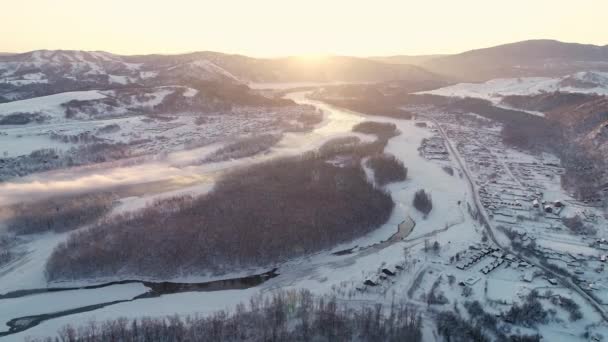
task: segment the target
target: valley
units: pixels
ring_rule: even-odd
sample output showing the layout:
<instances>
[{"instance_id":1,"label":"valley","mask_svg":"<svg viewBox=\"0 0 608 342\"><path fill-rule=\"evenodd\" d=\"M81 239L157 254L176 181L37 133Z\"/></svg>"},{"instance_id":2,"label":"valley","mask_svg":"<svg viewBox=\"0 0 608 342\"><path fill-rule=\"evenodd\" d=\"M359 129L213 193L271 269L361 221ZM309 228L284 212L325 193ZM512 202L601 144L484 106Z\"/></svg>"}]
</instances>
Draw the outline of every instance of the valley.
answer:
<instances>
[{"instance_id":1,"label":"valley","mask_svg":"<svg viewBox=\"0 0 608 342\"><path fill-rule=\"evenodd\" d=\"M0 341L85 338L104 333L136 334L136 326L163 334L213 332L218 340L254 339L266 333L278 340L301 339L311 323L322 338L375 340L409 337L413 341L584 341L608 338L608 279L606 275L608 215L605 166L608 81L604 69L558 67L528 78L537 60L523 74L494 78L496 70L486 70L472 83L438 74L454 56L425 56L419 59L386 58L442 67L432 69L375 59L340 57L302 67L299 58L265 59L206 52L179 55L122 56L99 52L39 51L0 57L3 102L0 111ZM360 327L376 319L375 330Z\"/></svg>"}]
</instances>

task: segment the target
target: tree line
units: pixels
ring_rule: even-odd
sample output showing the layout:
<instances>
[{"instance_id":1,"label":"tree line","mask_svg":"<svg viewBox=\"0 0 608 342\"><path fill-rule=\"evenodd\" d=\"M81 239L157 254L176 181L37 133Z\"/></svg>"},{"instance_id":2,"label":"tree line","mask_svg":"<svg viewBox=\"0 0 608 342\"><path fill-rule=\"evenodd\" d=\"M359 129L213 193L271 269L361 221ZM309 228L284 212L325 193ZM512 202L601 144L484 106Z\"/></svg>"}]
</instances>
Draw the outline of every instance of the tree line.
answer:
<instances>
[{"instance_id":1,"label":"tree line","mask_svg":"<svg viewBox=\"0 0 608 342\"><path fill-rule=\"evenodd\" d=\"M7 222L8 230L18 235L31 234L49 232L63 232L72 230L81 227L86 224L91 223L107 214L111 210L113 203L116 199L115 195L109 192L101 192L97 193L92 193L72 195L63 195L43 200L31 202L23 202L10 206L9 210L11 215Z\"/></svg>"},{"instance_id":2,"label":"tree line","mask_svg":"<svg viewBox=\"0 0 608 342\"><path fill-rule=\"evenodd\" d=\"M220 311L208 316L174 316L159 318L126 319L122 318L98 323L94 321L82 326L67 325L60 330L54 338L31 339L31 342L91 342L104 341L127 342L204 341L257 341L271 342L288 341L301 342L316 341L320 342L341 341L399 341L418 342L422 340L421 317L413 307L402 304L392 304L387 307L380 304L364 306L355 308L339 303L335 297L315 297L307 290L299 291L278 291L266 296L255 296L250 300L249 305L239 304L233 312Z\"/></svg>"}]
</instances>

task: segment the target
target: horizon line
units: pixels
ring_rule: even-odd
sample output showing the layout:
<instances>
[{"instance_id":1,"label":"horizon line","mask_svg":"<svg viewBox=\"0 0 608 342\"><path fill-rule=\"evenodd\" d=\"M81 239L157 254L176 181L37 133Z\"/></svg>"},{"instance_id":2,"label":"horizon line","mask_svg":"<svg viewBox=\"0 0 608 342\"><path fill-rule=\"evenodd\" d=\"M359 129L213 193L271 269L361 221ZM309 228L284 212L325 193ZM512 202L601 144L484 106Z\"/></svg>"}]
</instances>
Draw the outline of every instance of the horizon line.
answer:
<instances>
[{"instance_id":1,"label":"horizon line","mask_svg":"<svg viewBox=\"0 0 608 342\"><path fill-rule=\"evenodd\" d=\"M417 57L439 55L457 55L471 51L531 41L552 41L567 44L572 44L587 45L599 47L608 47L608 44L601 45L588 43L575 42L544 38L531 38L533 39L520 40L488 46L474 48L454 53L431 52L427 53L415 54L400 53L360 55L356 54L351 55L347 54L332 53L328 54L318 54L310 53L282 55L261 55L203 49L178 52L164 53L153 52L145 53L133 53L129 54L117 53L106 50L69 49L59 48L54 49L46 48L35 49L26 51L12 51L0 50L0 56L5 55L17 55L30 53L38 51L71 51L94 52L99 52L108 53L113 55L130 57L135 56L147 56L152 55L173 56L197 53L206 52L218 53L228 55L234 55L264 59L277 59L295 57L317 56L324 57L345 57L368 58L395 57L403 56L408 57Z\"/></svg>"}]
</instances>

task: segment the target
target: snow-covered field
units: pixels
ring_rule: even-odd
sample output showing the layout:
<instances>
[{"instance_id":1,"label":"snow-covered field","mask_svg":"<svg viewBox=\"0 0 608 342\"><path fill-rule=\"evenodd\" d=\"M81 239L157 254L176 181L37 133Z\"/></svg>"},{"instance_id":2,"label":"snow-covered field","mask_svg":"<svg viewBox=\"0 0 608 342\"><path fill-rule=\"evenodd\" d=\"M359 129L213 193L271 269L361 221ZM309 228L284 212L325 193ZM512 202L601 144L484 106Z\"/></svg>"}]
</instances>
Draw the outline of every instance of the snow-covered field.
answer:
<instances>
[{"instance_id":1,"label":"snow-covered field","mask_svg":"<svg viewBox=\"0 0 608 342\"><path fill-rule=\"evenodd\" d=\"M419 92L422 94L430 94L453 97L469 97L485 99L497 104L501 101L504 96L515 95L531 95L558 91L576 93L596 93L602 95L608 95L608 73L604 72L580 72L575 74L559 78L539 77L529 77L515 78L495 79L482 83L461 83L454 85L429 91ZM576 81L580 82L579 87L576 83L567 81Z\"/></svg>"},{"instance_id":2,"label":"snow-covered field","mask_svg":"<svg viewBox=\"0 0 608 342\"><path fill-rule=\"evenodd\" d=\"M38 112L53 116L59 116L63 114L63 110L60 106L63 104L73 100L92 100L104 98L107 96L100 91L92 90L90 91L79 91L62 93L23 100L4 103L0 103L0 115L4 115L21 112L28 112L33 113Z\"/></svg>"}]
</instances>

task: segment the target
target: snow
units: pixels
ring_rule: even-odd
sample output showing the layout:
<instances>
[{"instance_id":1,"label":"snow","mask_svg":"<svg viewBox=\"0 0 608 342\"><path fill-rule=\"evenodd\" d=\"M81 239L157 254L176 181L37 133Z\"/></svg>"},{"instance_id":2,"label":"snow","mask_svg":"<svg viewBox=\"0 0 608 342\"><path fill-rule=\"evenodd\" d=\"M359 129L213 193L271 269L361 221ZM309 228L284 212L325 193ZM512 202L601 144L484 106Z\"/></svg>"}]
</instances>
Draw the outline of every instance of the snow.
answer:
<instances>
[{"instance_id":1,"label":"snow","mask_svg":"<svg viewBox=\"0 0 608 342\"><path fill-rule=\"evenodd\" d=\"M125 76L113 75L109 75L109 79L110 83L115 83L124 85L130 83L130 81L129 77Z\"/></svg>"},{"instance_id":2,"label":"snow","mask_svg":"<svg viewBox=\"0 0 608 342\"><path fill-rule=\"evenodd\" d=\"M431 129L417 127L413 121L363 115L306 99L303 93L293 93L288 96L300 103L314 104L325 112L325 120L310 133L289 133L266 155L207 165L197 165L192 162L221 147L220 143L189 151L172 153L164 158L139 165L100 166L26 177L22 182L2 184L0 192L11 197L34 196L33 191L80 189L84 186L97 187L171 178L184 181L178 189L123 198L113 212L115 214L140 208L150 201L167 196L205 193L212 188L215 177L225 170L279 156L298 154L317 147L329 139L345 136L357 136L367 141L371 136L349 132L354 125L364 120L394 122L402 133L390 140L385 150L401 160L408 169L408 180L386 186L397 205L388 222L365 236L324 251L289 261L279 266L279 276L253 289L182 293L118 304L93 311L50 320L21 333L5 337L6 341L21 340L27 336L43 337L55 334L58 329L67 324L84 324L92 319L99 321L120 317L137 318L144 316L162 317L174 314L205 314L224 309L233 309L237 303L248 301L252 296L277 289L308 289L319 295L338 293L351 300L390 303L392 292L397 300L404 298L416 275L423 270L427 272L416 295L409 301L416 305L427 305L418 299L441 274L444 280L440 287L451 301L444 309L451 309L454 299L463 302L458 285L450 286L446 284L447 275L455 275L458 281L474 276L483 277L474 286L474 293L470 300L505 299L520 300L516 293L524 294L533 288L542 289L549 287L553 292L568 293L565 289L549 285L542 277L536 277L529 283L521 281L523 271L502 265L484 278L479 270L489 261L488 257L469 269L462 271L447 263L449 257L480 241L482 228L467 213L466 205L472 198L466 179L459 176L459 168L454 161L430 161L421 156L418 151L421 140L434 134ZM7 273L0 272L0 291L47 286L43 276L44 262L55 245L65 239L66 235L48 234L34 239L26 245L29 253L22 264ZM367 278L373 277L381 266L403 262L405 249L415 261L412 266L377 288L361 293L353 290ZM565 323L566 327L555 324L541 327L542 334L553 341L564 336L563 331L583 331L585 324L597 323L600 319L575 293L569 293L581 306L586 318L576 323ZM422 187L433 195L433 209L427 218L411 206L414 193ZM397 231L397 225L409 215L417 224L406 239L381 244ZM143 289L126 289L124 293L114 288L99 292L103 298L125 298ZM424 240L438 241L441 247L438 255L423 251ZM508 158L533 161L536 157L515 151L507 151ZM73 305L50 296L46 299L53 308ZM355 246L360 246L353 254L335 256L330 253ZM179 281L200 281L214 279L211 275L173 279ZM221 276L227 278L268 269L241 271ZM27 297L22 299L21 313L39 309L27 306ZM447 164L455 170L453 177L441 168ZM425 325L425 337L430 338L434 328ZM496 312L505 306L488 305L488 310ZM73 299L80 305L90 298L83 296ZM487 279L488 285L487 299L483 289ZM539 239L538 243L543 246L548 240ZM588 247L581 246L579 252Z\"/></svg>"},{"instance_id":3,"label":"snow","mask_svg":"<svg viewBox=\"0 0 608 342\"><path fill-rule=\"evenodd\" d=\"M250 297L258 293L254 288L245 290L234 290L214 292L202 292L182 293L118 304L105 307L95 311L62 317L44 322L28 330L2 338L1 341L22 341L27 337L44 337L55 334L60 328L68 324L84 324L92 320L99 322L120 317L132 318L151 317L164 317L178 313L185 315L201 315L210 314L217 311L233 309L244 298Z\"/></svg>"},{"instance_id":4,"label":"snow","mask_svg":"<svg viewBox=\"0 0 608 342\"><path fill-rule=\"evenodd\" d=\"M141 78L144 79L154 78L154 77L158 76L158 72L152 71L142 71L139 73Z\"/></svg>"},{"instance_id":5,"label":"snow","mask_svg":"<svg viewBox=\"0 0 608 342\"><path fill-rule=\"evenodd\" d=\"M4 325L12 319L20 317L42 314L58 312L74 308L120 300L129 300L148 291L144 285L136 283L130 284L114 285L97 289L79 290L56 292L50 292L34 295L0 300L0 325ZM6 330L7 328L0 328L0 331Z\"/></svg>"},{"instance_id":6,"label":"snow","mask_svg":"<svg viewBox=\"0 0 608 342\"><path fill-rule=\"evenodd\" d=\"M12 129L5 130L6 135L0 135L0 157L14 157L29 154L34 151L46 148L53 148L61 151L66 150L72 145L68 143L64 143L53 140L44 135L30 134L30 132L26 130Z\"/></svg>"},{"instance_id":7,"label":"snow","mask_svg":"<svg viewBox=\"0 0 608 342\"><path fill-rule=\"evenodd\" d=\"M93 56L101 60L106 61L116 61L116 57L113 55L109 53L101 51L92 51L88 53L90 54L89 55Z\"/></svg>"},{"instance_id":8,"label":"snow","mask_svg":"<svg viewBox=\"0 0 608 342\"><path fill-rule=\"evenodd\" d=\"M23 112L28 113L34 113L39 112L57 117L63 116L64 112L61 104L74 100L91 100L105 98L106 96L102 92L95 90L89 91L82 91L68 92L11 102L5 103L0 103L0 115Z\"/></svg>"},{"instance_id":9,"label":"snow","mask_svg":"<svg viewBox=\"0 0 608 342\"><path fill-rule=\"evenodd\" d=\"M419 94L430 94L455 97L469 97L485 99L497 104L504 96L515 95L531 95L557 91L577 93L596 93L602 95L608 95L608 73L594 72L585 72L559 78L539 77L505 78L499 79L495 79L482 83L461 83L454 85L429 91L419 92ZM589 88L576 88L569 86L562 86L561 83L569 77L585 81L592 81L597 82L597 87Z\"/></svg>"},{"instance_id":10,"label":"snow","mask_svg":"<svg viewBox=\"0 0 608 342\"><path fill-rule=\"evenodd\" d=\"M194 66L199 67L213 74L219 74L236 81L240 80L235 76L226 70L220 67L208 60L197 60L190 63Z\"/></svg>"},{"instance_id":11,"label":"snow","mask_svg":"<svg viewBox=\"0 0 608 342\"><path fill-rule=\"evenodd\" d=\"M19 76L7 77L3 78L5 79L0 79L0 83L4 82L7 83L18 86L30 84L41 83L48 83L48 79L47 79L45 74L38 72L36 73L30 73Z\"/></svg>"},{"instance_id":12,"label":"snow","mask_svg":"<svg viewBox=\"0 0 608 342\"><path fill-rule=\"evenodd\" d=\"M411 237L420 236L443 227L444 220L462 220L462 214L456 202L465 195L466 189L464 180L448 175L438 166L419 156L417 149L421 139L431 134L426 130L415 126L413 122L377 117L368 117L322 104L314 103L326 112L326 119L311 133L290 133L272 150L269 157L296 154L319 146L324 142L335 137L349 135L359 136L365 140L374 139L369 136L351 133L352 126L364 120L395 122L402 134L391 139L386 150L404 161L409 170L408 180L388 186L397 204L392 216L386 224L365 236L327 251L289 262L280 268L281 276L256 289L237 291L222 291L212 294L202 293L176 294L112 306L92 312L51 320L12 338L34 335L38 332L44 335L51 334L68 322L84 322L94 317L99 320L113 318L117 316L139 317L143 314L162 316L175 313L192 313L233 307L238 302L245 301L260 290L277 287L307 288L318 294L326 293L342 282L359 282L364 273L374 272L379 265L386 261L399 261L403 254L403 243L399 242L381 247L373 247L359 255L340 257L328 254L334 251L358 245L362 247L370 246L387 239L397 231L397 225L409 215L417 221ZM64 239L64 235L50 235L45 238L38 239L29 246L33 258L19 269L21 275L6 283L2 280L5 290L28 287L44 287L43 262L55 245ZM164 169L173 177L189 169L200 176L203 169L212 172L262 158L251 158L240 162L221 163L204 167L168 168L158 168L163 164L146 164L113 170L116 180L127 181L131 175L139 180ZM54 183L46 184L41 180L22 184L34 187L76 187L101 181L98 169L95 173L80 179L78 173L71 172L60 178L61 173L56 174ZM115 213L137 209L149 201L162 196L181 194L190 192L201 193L208 191L212 183L203 183L192 187L172 192L149 196L124 198ZM425 219L411 207L412 193L422 187L433 193L449 192L446 196L436 196L435 204L437 215L434 211ZM189 151L168 156L169 161L184 163L191 157ZM290 95L299 101L312 103L301 93ZM25 187L19 186L16 191L27 191ZM4 184L3 194L8 190ZM439 213L445 210L445 215Z\"/></svg>"},{"instance_id":13,"label":"snow","mask_svg":"<svg viewBox=\"0 0 608 342\"><path fill-rule=\"evenodd\" d=\"M0 294L25 289L45 288L47 284L44 274L45 263L56 245L64 241L67 237L68 233L57 234L53 233L49 233L32 237L30 242L25 243L23 247L26 253L23 257L16 260L0 268Z\"/></svg>"},{"instance_id":14,"label":"snow","mask_svg":"<svg viewBox=\"0 0 608 342\"><path fill-rule=\"evenodd\" d=\"M187 87L185 92L183 94L184 97L193 97L198 94L198 90L191 88Z\"/></svg>"}]
</instances>

